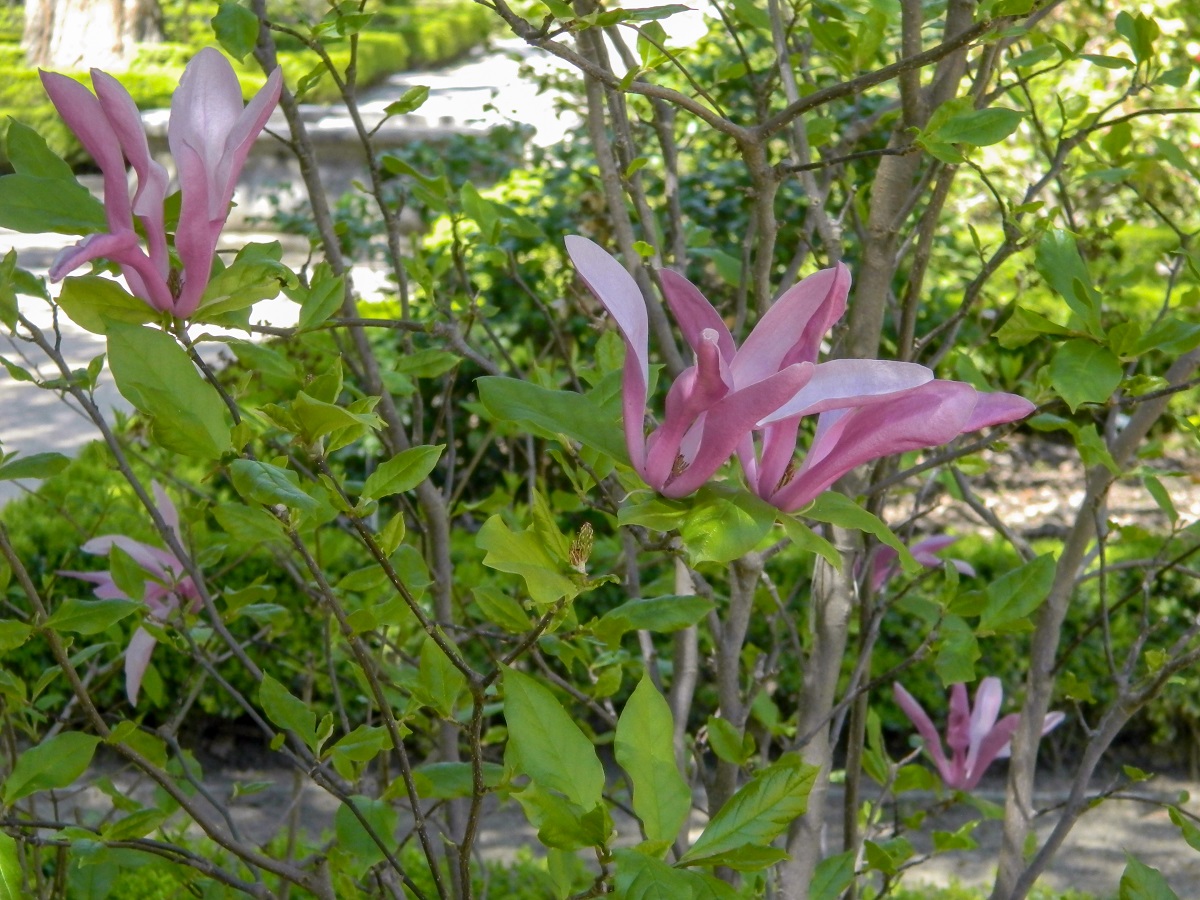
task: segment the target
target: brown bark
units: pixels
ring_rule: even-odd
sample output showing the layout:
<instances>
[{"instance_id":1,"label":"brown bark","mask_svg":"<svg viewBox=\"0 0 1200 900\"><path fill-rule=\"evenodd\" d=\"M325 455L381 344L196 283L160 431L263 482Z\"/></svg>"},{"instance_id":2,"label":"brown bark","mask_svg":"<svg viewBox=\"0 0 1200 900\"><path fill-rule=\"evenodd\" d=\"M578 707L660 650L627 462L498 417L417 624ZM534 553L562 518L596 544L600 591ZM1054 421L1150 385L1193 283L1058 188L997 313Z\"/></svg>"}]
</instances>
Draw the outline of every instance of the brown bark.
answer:
<instances>
[{"instance_id":1,"label":"brown bark","mask_svg":"<svg viewBox=\"0 0 1200 900\"><path fill-rule=\"evenodd\" d=\"M135 56L138 43L162 41L162 12L157 0L26 0L25 9L26 14L22 45L29 65L59 70L98 68L127 68Z\"/></svg>"}]
</instances>

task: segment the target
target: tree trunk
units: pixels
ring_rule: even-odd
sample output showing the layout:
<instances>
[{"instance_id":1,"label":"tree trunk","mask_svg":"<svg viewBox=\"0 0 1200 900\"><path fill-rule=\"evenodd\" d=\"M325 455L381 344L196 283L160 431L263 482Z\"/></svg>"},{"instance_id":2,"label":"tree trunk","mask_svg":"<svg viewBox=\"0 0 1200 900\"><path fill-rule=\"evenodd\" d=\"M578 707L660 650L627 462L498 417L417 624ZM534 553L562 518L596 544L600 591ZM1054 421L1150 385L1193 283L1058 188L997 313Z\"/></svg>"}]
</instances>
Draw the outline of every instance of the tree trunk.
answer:
<instances>
[{"instance_id":1,"label":"tree trunk","mask_svg":"<svg viewBox=\"0 0 1200 900\"><path fill-rule=\"evenodd\" d=\"M124 69L133 61L138 42L156 42L162 40L162 12L157 0L26 0L22 45L29 65L59 70L84 69L93 67Z\"/></svg>"}]
</instances>

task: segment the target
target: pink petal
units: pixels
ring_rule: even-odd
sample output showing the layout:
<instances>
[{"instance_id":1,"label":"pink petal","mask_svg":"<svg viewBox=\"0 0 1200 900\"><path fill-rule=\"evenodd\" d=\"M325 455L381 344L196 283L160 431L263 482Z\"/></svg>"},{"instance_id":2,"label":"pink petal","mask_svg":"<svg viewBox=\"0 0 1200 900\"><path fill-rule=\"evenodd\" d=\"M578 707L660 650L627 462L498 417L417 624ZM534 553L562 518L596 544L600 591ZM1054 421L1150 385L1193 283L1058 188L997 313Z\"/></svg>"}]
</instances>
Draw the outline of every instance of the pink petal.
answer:
<instances>
[{"instance_id":1,"label":"pink petal","mask_svg":"<svg viewBox=\"0 0 1200 900\"><path fill-rule=\"evenodd\" d=\"M173 97L167 138L176 164L181 191L180 223L174 240L183 268L180 292L173 311L177 317L186 318L196 311L209 279L219 236L227 217L236 181L249 150L275 107L282 86L281 73L277 69L247 107L243 108L240 86L229 62L216 49L204 48L189 62Z\"/></svg>"},{"instance_id":2,"label":"pink petal","mask_svg":"<svg viewBox=\"0 0 1200 900\"><path fill-rule=\"evenodd\" d=\"M732 361L735 357L735 342L727 326L714 307L693 284L680 274L668 269L658 272L664 296L690 347L698 354L704 330L711 330L718 334L718 345L725 359Z\"/></svg>"},{"instance_id":3,"label":"pink petal","mask_svg":"<svg viewBox=\"0 0 1200 900\"><path fill-rule=\"evenodd\" d=\"M647 446L644 477L650 487L660 491L670 478L680 456L685 462L690 462L690 455L682 453L682 443L691 428L697 424L697 419L730 391L724 375L717 333L707 328L697 351L697 364L683 373L672 385L666 398L663 424L651 436Z\"/></svg>"},{"instance_id":4,"label":"pink petal","mask_svg":"<svg viewBox=\"0 0 1200 900\"><path fill-rule=\"evenodd\" d=\"M157 641L148 631L139 627L132 636L126 649L124 665L127 694L132 705L136 706L141 684Z\"/></svg>"},{"instance_id":5,"label":"pink petal","mask_svg":"<svg viewBox=\"0 0 1200 900\"><path fill-rule=\"evenodd\" d=\"M941 776L946 780L951 770L943 749L940 737L933 723L921 705L898 683L893 683L893 690L895 701L916 729L923 740L925 750L931 757Z\"/></svg>"},{"instance_id":6,"label":"pink petal","mask_svg":"<svg viewBox=\"0 0 1200 900\"><path fill-rule=\"evenodd\" d=\"M974 706L971 711L969 730L969 746L966 766L968 773L975 770L980 749L982 744L995 725L1003 699L1003 689L1000 680L995 677L986 677L980 683L976 691Z\"/></svg>"},{"instance_id":7,"label":"pink petal","mask_svg":"<svg viewBox=\"0 0 1200 900\"><path fill-rule=\"evenodd\" d=\"M138 183L132 202L132 211L142 220L150 247L150 256L162 280L168 277L169 261L164 223L164 203L169 182L167 171L151 157L140 115L132 98L122 84L110 75L97 69L92 69L92 80L100 105L112 128L124 155L136 172Z\"/></svg>"},{"instance_id":8,"label":"pink petal","mask_svg":"<svg viewBox=\"0 0 1200 900\"><path fill-rule=\"evenodd\" d=\"M1009 746L1012 736L1018 726L1020 718L1019 714L1010 714L999 721L982 740L972 766L966 773L966 780L962 786L962 790L970 790L977 786L983 775L994 760L999 757L1004 748Z\"/></svg>"},{"instance_id":9,"label":"pink petal","mask_svg":"<svg viewBox=\"0 0 1200 900\"><path fill-rule=\"evenodd\" d=\"M96 585L93 593L99 599L131 599L117 587L110 573L106 571L98 572L85 572L61 570L57 574L87 581Z\"/></svg>"},{"instance_id":10,"label":"pink petal","mask_svg":"<svg viewBox=\"0 0 1200 900\"><path fill-rule=\"evenodd\" d=\"M893 548L881 544L874 549L871 561L871 588L876 594L898 570L896 563L899 553Z\"/></svg>"},{"instance_id":11,"label":"pink petal","mask_svg":"<svg viewBox=\"0 0 1200 900\"><path fill-rule=\"evenodd\" d=\"M739 387L761 380L785 366L799 362L815 362L823 335L844 310L850 283L849 270L840 263L834 268L822 270L807 277L784 293L772 306L757 324L740 349L731 367L735 383Z\"/></svg>"},{"instance_id":12,"label":"pink petal","mask_svg":"<svg viewBox=\"0 0 1200 900\"><path fill-rule=\"evenodd\" d=\"M940 565L940 561L934 555L959 541L960 536L940 534L925 538L912 545L910 549L914 557L920 560L921 556L925 556L934 560L933 565Z\"/></svg>"},{"instance_id":13,"label":"pink petal","mask_svg":"<svg viewBox=\"0 0 1200 900\"><path fill-rule=\"evenodd\" d=\"M168 582L178 576L181 567L177 559L167 551L135 540L123 535L107 535L94 538L82 545L81 549L85 552L97 555L107 554L116 545L144 570L161 581Z\"/></svg>"},{"instance_id":14,"label":"pink petal","mask_svg":"<svg viewBox=\"0 0 1200 900\"><path fill-rule=\"evenodd\" d=\"M85 87L73 79L58 73L39 71L43 86L59 113L98 165L104 176L106 217L111 231L133 228L126 171L123 154L117 137L96 96Z\"/></svg>"},{"instance_id":15,"label":"pink petal","mask_svg":"<svg viewBox=\"0 0 1200 900\"><path fill-rule=\"evenodd\" d=\"M940 445L951 440L961 432L975 404L975 389L960 382L934 381L898 395L888 403L862 407L846 413L822 433L820 420L817 435L802 469L791 482L765 499L787 513L799 509L845 474L863 463L900 452ZM839 411L822 413L822 419L831 420Z\"/></svg>"},{"instance_id":16,"label":"pink petal","mask_svg":"<svg viewBox=\"0 0 1200 900\"><path fill-rule=\"evenodd\" d=\"M787 403L761 423L768 424L791 417L814 414L837 408L861 406L869 402L881 402L900 392L910 390L933 380L935 374L927 367L912 363L875 360L849 359L836 359L817 365L812 380Z\"/></svg>"},{"instance_id":17,"label":"pink petal","mask_svg":"<svg viewBox=\"0 0 1200 900\"><path fill-rule=\"evenodd\" d=\"M592 241L573 235L565 238L567 251L580 277L614 320L625 341L626 347L623 380L623 422L627 446L632 464L641 472L646 454L644 424L649 377L648 358L648 319L644 300L634 279L614 258Z\"/></svg>"},{"instance_id":18,"label":"pink petal","mask_svg":"<svg viewBox=\"0 0 1200 900\"><path fill-rule=\"evenodd\" d=\"M979 393L976 405L968 421L962 429L963 434L991 426L1019 420L1031 414L1037 407L1026 399L1014 394L999 392Z\"/></svg>"},{"instance_id":19,"label":"pink petal","mask_svg":"<svg viewBox=\"0 0 1200 900\"><path fill-rule=\"evenodd\" d=\"M759 496L767 497L777 489L795 455L801 417L793 417L764 426L762 430L762 455L758 480Z\"/></svg>"},{"instance_id":20,"label":"pink petal","mask_svg":"<svg viewBox=\"0 0 1200 900\"><path fill-rule=\"evenodd\" d=\"M167 527L173 532L177 540L182 541L179 528L179 518L177 510L169 496L157 481L151 483L156 502L156 506Z\"/></svg>"},{"instance_id":21,"label":"pink petal","mask_svg":"<svg viewBox=\"0 0 1200 900\"><path fill-rule=\"evenodd\" d=\"M1066 717L1065 713L1057 711L1051 711L1045 715L1041 733L1043 736L1048 733L1062 723ZM1011 742L1007 742L994 757L1000 759L1007 759L1011 754Z\"/></svg>"},{"instance_id":22,"label":"pink petal","mask_svg":"<svg viewBox=\"0 0 1200 900\"><path fill-rule=\"evenodd\" d=\"M698 489L727 460L759 420L797 391L810 377L814 367L809 363L801 363L787 368L745 388L731 392L706 412L701 445L685 470L663 487L660 493L673 498L685 496Z\"/></svg>"}]
</instances>

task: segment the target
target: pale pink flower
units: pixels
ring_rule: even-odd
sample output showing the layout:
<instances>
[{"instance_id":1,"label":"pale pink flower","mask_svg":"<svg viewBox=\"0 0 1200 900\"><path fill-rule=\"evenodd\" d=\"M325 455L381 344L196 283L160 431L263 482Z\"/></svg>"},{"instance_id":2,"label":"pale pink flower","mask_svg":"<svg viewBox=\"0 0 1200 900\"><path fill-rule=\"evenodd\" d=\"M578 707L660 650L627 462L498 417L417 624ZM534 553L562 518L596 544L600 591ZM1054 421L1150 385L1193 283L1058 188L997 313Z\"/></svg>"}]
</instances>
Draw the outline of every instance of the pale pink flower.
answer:
<instances>
[{"instance_id":1,"label":"pale pink flower","mask_svg":"<svg viewBox=\"0 0 1200 900\"><path fill-rule=\"evenodd\" d=\"M919 703L898 683L893 684L895 700L917 730L945 785L950 789L968 791L976 787L985 771L996 758L1008 758L1011 752L1011 738L1019 723L1020 714L1011 714L997 721L999 711L1003 698L1003 690L999 678L987 677L982 680L976 692L974 706L969 704L966 686L960 683L951 686L949 718L946 730L946 743L952 754L947 758L940 738L931 720ZM1066 719L1062 712L1050 712L1044 717L1042 729L1043 736Z\"/></svg>"},{"instance_id":2,"label":"pale pink flower","mask_svg":"<svg viewBox=\"0 0 1200 900\"><path fill-rule=\"evenodd\" d=\"M195 313L210 278L218 238L226 220L236 181L251 147L277 103L282 87L282 72L277 68L249 104L243 106L240 86L228 60L214 48L204 48L188 63L172 99L167 139L178 170L182 204L174 243L180 266L173 268L162 211L168 183L166 170L152 159L137 109L127 90L111 76L94 68L91 73L95 94L66 75L40 72L48 96L103 172L108 232L88 236L59 255L49 273L55 281L89 261L103 257L119 264L131 291L156 309L184 319ZM137 185L130 199L125 161L135 170ZM147 247L143 248L132 220L136 215L146 235Z\"/></svg>"},{"instance_id":3,"label":"pale pink flower","mask_svg":"<svg viewBox=\"0 0 1200 900\"><path fill-rule=\"evenodd\" d=\"M964 560L948 557L944 559L936 554L957 542L960 537L941 534L929 537L911 545L910 550L915 561L926 568L940 568L944 562L949 562L961 574L972 577L976 574L974 568ZM871 558L871 588L873 592L878 592L884 584L899 572L898 551L886 545L882 545L876 548Z\"/></svg>"},{"instance_id":4,"label":"pale pink flower","mask_svg":"<svg viewBox=\"0 0 1200 900\"><path fill-rule=\"evenodd\" d=\"M568 236L565 245L581 277L614 320L626 343L623 384L623 424L631 463L649 487L669 497L682 497L698 489L727 461L758 421L796 393L812 377L812 363L790 364L771 346L773 362L748 375L741 370L730 333L707 302L693 307L683 306L669 289L667 295L682 329L696 353L696 364L681 374L668 390L662 422L647 438L644 431L649 375L648 320L646 306L636 282L619 262L592 241L576 236Z\"/></svg>"},{"instance_id":5,"label":"pale pink flower","mask_svg":"<svg viewBox=\"0 0 1200 900\"><path fill-rule=\"evenodd\" d=\"M168 551L133 539L124 535L104 535L92 539L82 545L82 550L90 554L108 555L115 546L125 553L147 574L140 599L146 605L149 617L159 622L166 622L174 612L182 607L189 613L199 612L202 600L194 582L179 559ZM131 703L136 706L141 684L157 640L148 630L139 626L132 636L126 649L124 666L127 694ZM117 586L110 571L93 572L63 571L60 574L94 583L94 595L100 599L132 599ZM153 484L158 512L179 541L179 514L170 499L158 484Z\"/></svg>"}]
</instances>

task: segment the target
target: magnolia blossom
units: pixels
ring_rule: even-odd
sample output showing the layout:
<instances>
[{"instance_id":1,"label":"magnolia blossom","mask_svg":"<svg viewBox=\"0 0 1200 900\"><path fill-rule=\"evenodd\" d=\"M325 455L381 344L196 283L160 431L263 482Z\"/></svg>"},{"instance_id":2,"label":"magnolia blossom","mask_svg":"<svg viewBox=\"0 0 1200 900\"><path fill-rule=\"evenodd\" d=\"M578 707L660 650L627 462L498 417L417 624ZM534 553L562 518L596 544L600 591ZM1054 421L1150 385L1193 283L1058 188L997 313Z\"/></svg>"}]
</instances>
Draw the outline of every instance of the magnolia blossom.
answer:
<instances>
[{"instance_id":1,"label":"magnolia blossom","mask_svg":"<svg viewBox=\"0 0 1200 900\"><path fill-rule=\"evenodd\" d=\"M740 351L735 351L731 335L707 301L696 306L680 284L666 289L668 301L696 354L696 363L677 378L668 391L662 423L647 437L644 431L649 375L648 322L645 303L635 280L612 256L587 238L567 236L566 248L582 279L613 318L627 347L623 377L623 426L632 465L649 487L669 497L682 497L700 488L731 455L760 419L775 410L810 380L815 366L808 362L791 363L784 348L773 341L761 323ZM757 352L764 355L760 365L749 364ZM670 283L671 273L664 272L664 285ZM752 345L756 353L746 354Z\"/></svg>"},{"instance_id":2,"label":"magnolia blossom","mask_svg":"<svg viewBox=\"0 0 1200 900\"><path fill-rule=\"evenodd\" d=\"M217 49L204 48L188 63L172 99L167 138L177 169L181 193L179 222L174 241L179 267L174 267L169 253L163 207L168 185L167 171L151 158L138 110L126 89L113 77L94 68L91 72L95 94L73 79L55 72L40 72L48 96L103 172L108 232L90 235L61 253L49 271L54 281L93 259L104 258L118 263L131 291L154 308L185 319L196 311L209 280L219 236L227 217L236 181L251 147L275 107L282 88L282 70L276 69L250 103L243 106L240 86L228 60ZM136 174L136 186L130 198L126 160ZM144 249L134 226L135 215L147 236Z\"/></svg>"},{"instance_id":3,"label":"magnolia blossom","mask_svg":"<svg viewBox=\"0 0 1200 900\"><path fill-rule=\"evenodd\" d=\"M976 574L974 568L966 561L955 558L941 558L935 554L957 542L960 537L941 534L929 537L915 543L909 549L916 562L927 568L940 568L944 562L949 562L961 574L971 576ZM876 548L871 558L871 588L873 592L878 592L884 584L899 572L898 553L893 547L882 545Z\"/></svg>"},{"instance_id":4,"label":"magnolia blossom","mask_svg":"<svg viewBox=\"0 0 1200 900\"><path fill-rule=\"evenodd\" d=\"M872 375L872 364L881 365L880 361L837 360L821 364L818 369L838 365L839 372L848 372L851 384L832 396L805 396L806 390L759 423L765 427L762 467L754 487L759 496L786 512L799 510L847 473L861 464L895 454L938 446L964 434L990 426L1015 421L1029 415L1035 407L1025 398L1003 392L981 393L967 383L931 378L915 386L895 388L895 370L878 379ZM801 416L819 412L813 439L802 465L795 467L789 457ZM857 365L865 372L857 389L853 384L860 377L853 373Z\"/></svg>"},{"instance_id":5,"label":"magnolia blossom","mask_svg":"<svg viewBox=\"0 0 1200 900\"><path fill-rule=\"evenodd\" d=\"M146 574L141 599L147 607L149 616L157 622L165 622L181 607L192 613L199 611L201 599L193 579L186 574L184 565L170 552L122 535L104 535L92 539L82 545L82 550L90 554L108 555L115 546L128 555ZM125 654L126 691L132 705L136 705L141 684L157 639L147 630L139 626L131 638ZM63 571L59 573L93 583L95 596L100 599L132 599L116 583L110 571L96 572ZM164 521L179 540L179 514L170 499L158 484L153 484L157 507Z\"/></svg>"},{"instance_id":6,"label":"magnolia blossom","mask_svg":"<svg viewBox=\"0 0 1200 900\"><path fill-rule=\"evenodd\" d=\"M998 678L988 677L982 680L976 692L974 706L969 704L966 686L960 683L951 686L949 719L946 730L946 741L952 756L947 760L941 740L931 720L919 703L898 683L893 683L895 700L917 730L945 785L951 789L969 791L976 787L987 768L996 758L1007 758L1011 751L1011 738L1019 723L1020 714L1011 714L997 721L1004 691ZM1066 716L1060 712L1050 712L1044 717L1042 731L1043 735L1059 725Z\"/></svg>"},{"instance_id":7,"label":"magnolia blossom","mask_svg":"<svg viewBox=\"0 0 1200 900\"><path fill-rule=\"evenodd\" d=\"M614 258L586 238L567 237L567 249L585 282L612 316L625 339L627 349L623 387L624 425L631 461L648 485L669 497L679 497L698 489L736 449L751 490L786 513L798 510L856 466L892 454L940 445L964 433L1021 418L1033 411L1033 403L1010 393L981 393L965 383L935 379L930 368L912 363L879 360L839 359L817 364L821 339L845 311L850 284L849 270L843 264L815 273L787 290L762 318L740 348L716 309L688 279L667 269L660 273L664 296L696 358L696 365L684 372L669 389L663 423L646 439L643 430L648 379L648 321L644 301L634 280ZM818 415L814 438L801 466L793 462L800 422L808 415ZM761 455L753 437L761 432Z\"/></svg>"}]
</instances>

